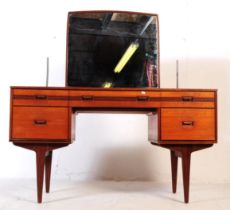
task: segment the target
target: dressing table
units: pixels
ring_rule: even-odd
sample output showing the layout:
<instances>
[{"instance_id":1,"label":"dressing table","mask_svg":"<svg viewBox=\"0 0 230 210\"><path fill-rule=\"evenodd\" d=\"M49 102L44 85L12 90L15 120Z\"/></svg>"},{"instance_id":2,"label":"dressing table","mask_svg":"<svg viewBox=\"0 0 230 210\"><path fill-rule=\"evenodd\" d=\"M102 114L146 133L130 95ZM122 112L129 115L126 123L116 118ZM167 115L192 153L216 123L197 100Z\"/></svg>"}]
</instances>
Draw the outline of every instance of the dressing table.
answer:
<instances>
[{"instance_id":1,"label":"dressing table","mask_svg":"<svg viewBox=\"0 0 230 210\"><path fill-rule=\"evenodd\" d=\"M10 140L13 144L36 152L37 180L37 202L42 203L43 180L45 175L45 182L46 192L50 192L50 181L53 150L67 146L73 142L75 135L75 113L83 111L107 112L111 111L128 112L140 112L148 115L148 130L149 142L154 145L169 149L171 157L172 191L176 194L177 180L178 157L182 158L182 163L184 194L184 202L189 203L189 189L190 161L192 152L210 147L217 142L217 91L210 89L161 89L159 82L159 37L158 16L153 14L135 13L120 11L82 11L68 13L67 34L66 77L66 87L11 87L10 124Z\"/></svg>"}]
</instances>

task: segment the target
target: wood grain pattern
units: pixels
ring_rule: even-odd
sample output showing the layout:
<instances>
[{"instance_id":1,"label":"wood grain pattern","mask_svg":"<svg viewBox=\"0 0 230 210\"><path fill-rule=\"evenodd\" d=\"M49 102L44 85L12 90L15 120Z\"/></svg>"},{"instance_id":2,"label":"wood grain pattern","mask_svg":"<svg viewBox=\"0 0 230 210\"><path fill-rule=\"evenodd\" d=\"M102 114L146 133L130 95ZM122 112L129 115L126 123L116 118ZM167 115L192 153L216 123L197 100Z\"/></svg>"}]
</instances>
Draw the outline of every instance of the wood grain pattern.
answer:
<instances>
[{"instance_id":1,"label":"wood grain pattern","mask_svg":"<svg viewBox=\"0 0 230 210\"><path fill-rule=\"evenodd\" d=\"M156 91L158 92L153 91L151 92L143 90L137 91L136 90L130 91L123 91L115 90L111 91L105 90L98 91L84 90L80 91L74 90L70 90L69 94L70 98L70 106L85 107L105 107L110 108L108 107L115 108L117 107L122 108L138 108L159 107L160 105L160 92Z\"/></svg>"},{"instance_id":2,"label":"wood grain pattern","mask_svg":"<svg viewBox=\"0 0 230 210\"><path fill-rule=\"evenodd\" d=\"M202 108L214 108L215 106L215 92L205 91L207 92L202 91L196 92L198 91L180 91L180 92L170 90L172 91L162 91L161 94L162 99L163 99L161 103L161 107L189 107L193 108L197 107Z\"/></svg>"},{"instance_id":3,"label":"wood grain pattern","mask_svg":"<svg viewBox=\"0 0 230 210\"><path fill-rule=\"evenodd\" d=\"M14 110L16 110L16 106L31 107L29 106L53 108L63 106L69 107L68 122L70 132L74 133L73 124L75 120L72 111L84 109L85 111L90 110L108 110L106 111L117 109L126 111L129 109L146 111L150 112L154 110L168 110L165 108L176 108L169 117L164 111L162 117L158 117L159 123L158 121L159 138L155 138L154 141L163 144L169 141L177 141L190 144L193 141L207 140L207 143L216 142L217 136L213 137L213 133L217 134L216 127L213 129L213 122L216 122L216 90L182 89L156 89L152 88L146 89L140 89L136 88L132 89L118 88L118 89L88 88L81 88L29 87L12 87L11 106L11 114L15 118L10 121L15 123L11 126L10 133L11 140L16 140L14 136L18 137L18 133L15 133L17 128L16 124L19 124L19 128L17 132L22 131L20 120L16 121ZM182 110L185 108L207 109L213 108L215 115L209 116L208 124L205 128L205 119L201 116L201 119L192 126L187 125L181 126L178 125L172 129L171 122L175 126L174 120L179 120L178 109ZM37 142L41 136L44 141L45 137L45 134L36 138L36 131L30 128L34 127L26 127L26 129L30 129L27 136L20 134L22 141L26 139L32 142L33 138ZM200 115L190 110L179 114L185 118L179 119L186 124L187 123L196 116L196 122ZM154 135L153 126L149 123L151 130L149 130L150 136ZM38 123L40 128L42 123L42 118L37 117L37 125ZM58 115L58 112L53 111L53 116ZM210 133L207 135L207 126L209 127ZM186 113L192 115L186 117ZM46 128L49 130L48 126L42 127ZM160 116L160 112L158 111L158 116ZM35 131L34 135L30 134ZM28 135L32 138L29 140ZM151 136L150 140L153 140ZM59 137L56 141L60 139Z\"/></svg>"},{"instance_id":4,"label":"wood grain pattern","mask_svg":"<svg viewBox=\"0 0 230 210\"><path fill-rule=\"evenodd\" d=\"M177 109L163 108L161 111L161 139L164 140L210 140L215 141L215 109Z\"/></svg>"},{"instance_id":5,"label":"wood grain pattern","mask_svg":"<svg viewBox=\"0 0 230 210\"><path fill-rule=\"evenodd\" d=\"M70 90L69 94L70 106L85 107L116 107L145 108L149 108L153 107L157 108L162 107L190 107L211 108L215 108L215 101L214 92L206 91L208 92L200 91L202 92L190 91L184 91L178 92L168 91L156 89L157 90L147 91L144 90L140 91L135 90L131 91L127 91L105 90L95 91L97 90L87 90L83 89L82 91L74 90Z\"/></svg>"},{"instance_id":6,"label":"wood grain pattern","mask_svg":"<svg viewBox=\"0 0 230 210\"><path fill-rule=\"evenodd\" d=\"M48 139L69 139L69 109L62 107L19 107L15 106L17 107L13 107L12 128L12 139L38 139L42 141Z\"/></svg>"},{"instance_id":7,"label":"wood grain pattern","mask_svg":"<svg viewBox=\"0 0 230 210\"><path fill-rule=\"evenodd\" d=\"M174 91L174 89L171 89L171 91L164 90L161 92L161 96L164 97L178 97L187 96L191 96L195 98L214 98L214 91L200 91L190 90L178 91Z\"/></svg>"},{"instance_id":8,"label":"wood grain pattern","mask_svg":"<svg viewBox=\"0 0 230 210\"><path fill-rule=\"evenodd\" d=\"M67 90L63 90L47 89L46 90L42 89L13 89L13 93L12 91L13 97L13 105L18 105L37 106L68 106L68 92Z\"/></svg>"},{"instance_id":9,"label":"wood grain pattern","mask_svg":"<svg viewBox=\"0 0 230 210\"><path fill-rule=\"evenodd\" d=\"M75 113L82 111L106 111L117 110L125 112L130 111L149 113L149 138L152 144L171 149L172 181L173 192L176 193L177 175L177 167L178 157L182 158L184 197L185 204L189 202L189 190L190 158L191 152L208 147L217 141L217 95L216 90L162 89L111 89L73 88L15 87L11 88L10 139L15 145L24 147L35 151L37 159L37 190L38 202L42 203L42 195L44 171L45 166L46 178L46 192L50 192L50 179L52 159L52 150L56 148L68 145L75 136Z\"/></svg>"}]
</instances>

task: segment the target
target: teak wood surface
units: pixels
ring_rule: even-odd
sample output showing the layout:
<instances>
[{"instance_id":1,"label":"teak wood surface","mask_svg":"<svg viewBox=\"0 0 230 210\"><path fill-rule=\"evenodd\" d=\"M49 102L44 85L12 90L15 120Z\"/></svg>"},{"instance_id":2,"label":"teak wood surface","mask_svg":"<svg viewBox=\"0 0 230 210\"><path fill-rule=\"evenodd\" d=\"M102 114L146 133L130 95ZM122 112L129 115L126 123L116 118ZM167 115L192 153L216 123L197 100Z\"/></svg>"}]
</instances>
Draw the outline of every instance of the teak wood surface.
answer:
<instances>
[{"instance_id":1,"label":"teak wood surface","mask_svg":"<svg viewBox=\"0 0 230 210\"><path fill-rule=\"evenodd\" d=\"M11 87L11 94L10 121L10 140L16 145L35 151L37 160L37 181L38 203L42 202L43 177L45 170L46 192L50 190L50 183L52 155L52 150L71 144L75 136L75 117L74 113L83 111L98 112L98 111L139 112L148 114L149 121L149 139L152 144L166 148L170 150L171 157L173 192L176 193L177 161L178 157L182 157L182 163L184 186L184 199L185 203L189 203L189 186L190 164L191 152L209 147L217 142L217 91L208 89L204 90L200 89L183 89L123 88L112 89L94 88L72 88L68 87L64 88L47 87Z\"/></svg>"}]
</instances>

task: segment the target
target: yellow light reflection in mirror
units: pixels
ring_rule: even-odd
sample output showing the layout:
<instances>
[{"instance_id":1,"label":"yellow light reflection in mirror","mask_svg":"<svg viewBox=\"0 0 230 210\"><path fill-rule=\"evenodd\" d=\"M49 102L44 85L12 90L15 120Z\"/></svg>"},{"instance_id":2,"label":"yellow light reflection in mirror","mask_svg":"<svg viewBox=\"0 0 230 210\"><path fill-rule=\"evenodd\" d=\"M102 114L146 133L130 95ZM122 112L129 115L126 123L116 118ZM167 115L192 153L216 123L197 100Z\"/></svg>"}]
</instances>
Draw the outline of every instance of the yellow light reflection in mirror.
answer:
<instances>
[{"instance_id":1,"label":"yellow light reflection in mirror","mask_svg":"<svg viewBox=\"0 0 230 210\"><path fill-rule=\"evenodd\" d=\"M120 73L131 57L138 48L139 46L140 45L136 42L132 42L134 43L131 43L125 52L116 66L114 70L115 73Z\"/></svg>"}]
</instances>

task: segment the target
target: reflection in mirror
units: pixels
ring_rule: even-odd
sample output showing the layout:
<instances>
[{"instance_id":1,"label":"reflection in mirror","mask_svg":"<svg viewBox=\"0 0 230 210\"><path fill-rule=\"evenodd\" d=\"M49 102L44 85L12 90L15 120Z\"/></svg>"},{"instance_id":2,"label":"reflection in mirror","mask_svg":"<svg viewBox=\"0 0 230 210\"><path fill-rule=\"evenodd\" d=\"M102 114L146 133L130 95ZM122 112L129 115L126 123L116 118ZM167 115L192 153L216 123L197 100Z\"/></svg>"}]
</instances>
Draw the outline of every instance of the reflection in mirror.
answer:
<instances>
[{"instance_id":1,"label":"reflection in mirror","mask_svg":"<svg viewBox=\"0 0 230 210\"><path fill-rule=\"evenodd\" d=\"M67 43L67 78L66 82L67 86L88 87L102 87L106 88L119 87L128 87L132 88L139 87L159 87L159 59L158 20L157 15L144 14L140 13L116 12L106 12L93 11L89 12L70 12L68 16Z\"/></svg>"}]
</instances>

